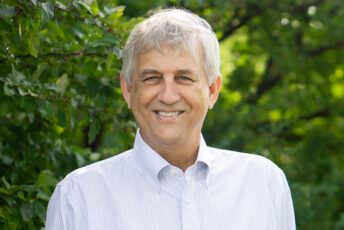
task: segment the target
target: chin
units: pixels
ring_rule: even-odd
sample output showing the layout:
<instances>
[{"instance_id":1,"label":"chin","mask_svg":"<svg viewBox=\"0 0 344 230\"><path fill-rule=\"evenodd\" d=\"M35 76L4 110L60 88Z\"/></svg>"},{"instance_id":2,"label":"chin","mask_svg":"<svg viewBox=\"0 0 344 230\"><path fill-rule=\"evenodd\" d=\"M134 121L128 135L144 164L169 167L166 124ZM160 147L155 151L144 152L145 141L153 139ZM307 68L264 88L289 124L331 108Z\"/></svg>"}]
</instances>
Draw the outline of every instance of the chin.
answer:
<instances>
[{"instance_id":1,"label":"chin","mask_svg":"<svg viewBox=\"0 0 344 230\"><path fill-rule=\"evenodd\" d=\"M168 145L174 144L178 142L181 138L180 135L178 135L176 131L172 132L162 132L156 133L156 140L160 142L161 143Z\"/></svg>"}]
</instances>

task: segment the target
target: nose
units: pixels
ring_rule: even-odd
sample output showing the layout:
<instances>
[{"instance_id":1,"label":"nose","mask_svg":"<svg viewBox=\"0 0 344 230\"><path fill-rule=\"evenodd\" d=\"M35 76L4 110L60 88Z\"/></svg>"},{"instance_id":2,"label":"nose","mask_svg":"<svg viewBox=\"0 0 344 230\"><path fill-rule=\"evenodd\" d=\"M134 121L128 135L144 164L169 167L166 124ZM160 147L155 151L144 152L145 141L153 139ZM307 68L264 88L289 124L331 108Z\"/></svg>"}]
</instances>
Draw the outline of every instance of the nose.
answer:
<instances>
[{"instance_id":1,"label":"nose","mask_svg":"<svg viewBox=\"0 0 344 230\"><path fill-rule=\"evenodd\" d=\"M173 78L171 79L165 79L161 85L160 91L159 93L159 97L158 97L161 102L165 104L173 104L180 100L180 96L178 86L174 80L172 80Z\"/></svg>"}]
</instances>

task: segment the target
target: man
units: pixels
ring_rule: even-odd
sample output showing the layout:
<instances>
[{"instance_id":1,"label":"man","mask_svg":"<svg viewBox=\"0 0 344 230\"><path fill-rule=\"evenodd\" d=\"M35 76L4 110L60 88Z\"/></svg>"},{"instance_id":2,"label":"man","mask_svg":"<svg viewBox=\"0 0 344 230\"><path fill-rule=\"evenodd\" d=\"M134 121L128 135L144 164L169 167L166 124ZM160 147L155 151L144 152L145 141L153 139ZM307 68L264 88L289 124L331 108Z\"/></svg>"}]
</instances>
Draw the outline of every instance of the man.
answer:
<instances>
[{"instance_id":1,"label":"man","mask_svg":"<svg viewBox=\"0 0 344 230\"><path fill-rule=\"evenodd\" d=\"M221 86L219 45L215 35L208 23L199 17L187 11L175 9L161 10L136 26L132 32L124 49L121 85L124 98L134 115L139 127L133 149L111 158L74 171L58 184L48 206L46 229L85 229L172 230L188 229L221 230L233 229L262 230L293 230L295 226L292 202L288 185L283 172L269 160L259 156L217 149L208 147L202 138L201 131L207 111L213 107L217 99Z\"/></svg>"}]
</instances>

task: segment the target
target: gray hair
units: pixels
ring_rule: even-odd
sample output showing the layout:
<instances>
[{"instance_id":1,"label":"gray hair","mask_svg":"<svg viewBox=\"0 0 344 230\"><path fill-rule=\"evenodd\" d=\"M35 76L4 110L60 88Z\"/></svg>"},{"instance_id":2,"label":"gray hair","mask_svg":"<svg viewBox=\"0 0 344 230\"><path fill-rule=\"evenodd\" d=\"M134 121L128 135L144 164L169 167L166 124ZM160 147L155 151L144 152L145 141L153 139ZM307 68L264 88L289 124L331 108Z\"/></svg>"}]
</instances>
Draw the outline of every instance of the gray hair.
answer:
<instances>
[{"instance_id":1,"label":"gray hair","mask_svg":"<svg viewBox=\"0 0 344 230\"><path fill-rule=\"evenodd\" d=\"M171 48L176 54L181 51L191 55L195 59L198 55L200 45L203 52L204 69L208 77L209 85L215 80L216 76L220 76L220 56L219 43L214 32L209 24L205 20L194 14L188 11L180 9L164 9L154 14L135 26L131 32L123 51L123 61L122 72L127 83L130 85L131 83L137 59L138 56L152 50L163 52L164 48Z\"/></svg>"}]
</instances>

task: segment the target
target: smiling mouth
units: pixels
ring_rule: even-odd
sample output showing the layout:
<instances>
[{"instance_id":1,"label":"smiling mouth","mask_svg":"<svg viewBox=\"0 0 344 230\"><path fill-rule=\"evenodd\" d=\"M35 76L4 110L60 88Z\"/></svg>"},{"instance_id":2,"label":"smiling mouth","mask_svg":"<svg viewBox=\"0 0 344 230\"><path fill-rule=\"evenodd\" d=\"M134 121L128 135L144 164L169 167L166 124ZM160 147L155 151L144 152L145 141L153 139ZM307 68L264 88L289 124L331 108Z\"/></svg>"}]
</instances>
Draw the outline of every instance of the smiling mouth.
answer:
<instances>
[{"instance_id":1,"label":"smiling mouth","mask_svg":"<svg viewBox=\"0 0 344 230\"><path fill-rule=\"evenodd\" d=\"M185 111L179 111L169 112L159 111L155 111L156 114L161 117L168 118L174 117L178 116L184 112Z\"/></svg>"}]
</instances>

